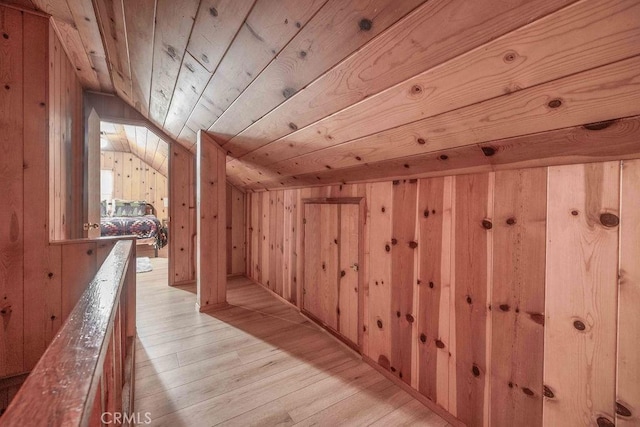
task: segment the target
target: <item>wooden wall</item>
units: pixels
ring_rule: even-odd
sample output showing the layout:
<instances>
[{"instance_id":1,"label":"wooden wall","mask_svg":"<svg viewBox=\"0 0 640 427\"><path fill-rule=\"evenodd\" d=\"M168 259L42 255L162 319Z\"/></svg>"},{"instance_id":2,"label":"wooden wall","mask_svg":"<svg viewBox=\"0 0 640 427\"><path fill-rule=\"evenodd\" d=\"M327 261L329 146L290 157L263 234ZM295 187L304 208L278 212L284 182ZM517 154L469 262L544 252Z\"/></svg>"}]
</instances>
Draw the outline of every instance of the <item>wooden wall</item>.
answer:
<instances>
[{"instance_id":1,"label":"wooden wall","mask_svg":"<svg viewBox=\"0 0 640 427\"><path fill-rule=\"evenodd\" d=\"M228 183L226 192L227 200L226 206L227 252L227 274L232 275L239 275L245 274L245 266L246 262L245 257L246 250L245 233L246 229L245 206L245 193Z\"/></svg>"},{"instance_id":2,"label":"wooden wall","mask_svg":"<svg viewBox=\"0 0 640 427\"><path fill-rule=\"evenodd\" d=\"M362 355L470 426L555 425L637 425L640 421L640 356L636 346L640 337L640 318L636 311L640 296L640 275L636 266L640 250L640 228L638 218L640 194L640 160L527 169L422 179L254 193L247 195L247 275L292 303L299 303L303 263L301 257L302 199L312 197L364 197L368 208L364 230L365 258L360 262L364 272L364 324L362 340Z\"/></svg>"},{"instance_id":3,"label":"wooden wall","mask_svg":"<svg viewBox=\"0 0 640 427\"><path fill-rule=\"evenodd\" d=\"M82 202L80 192L74 193L74 189L82 188L83 166L83 153L84 149L82 123L82 87L76 75L76 71L69 58L54 26L49 26L49 53L48 57L49 67L49 181L50 189L49 196L50 236L51 240L59 240L82 237ZM43 41L30 40L28 50L33 50L35 43L42 43ZM36 64L32 64L25 72L31 74ZM47 52L41 52L46 62ZM39 46L38 49L45 50L47 46Z\"/></svg>"},{"instance_id":4,"label":"wooden wall","mask_svg":"<svg viewBox=\"0 0 640 427\"><path fill-rule=\"evenodd\" d=\"M170 202L169 245L169 285L175 285L194 283L196 279L196 212L195 159L193 154L178 144L172 143L170 147L169 172L169 196Z\"/></svg>"},{"instance_id":5,"label":"wooden wall","mask_svg":"<svg viewBox=\"0 0 640 427\"><path fill-rule=\"evenodd\" d=\"M46 331L52 321L44 313L44 295L54 288L48 285L50 269L49 239L68 238L81 231L77 224L81 201L70 192L82 173L82 163L76 167L79 139L81 93L68 60L46 18L0 6L0 86L0 151L0 179L3 189L3 201L0 206L0 316L3 326L0 330L0 378L16 375L30 370L44 350Z\"/></svg>"},{"instance_id":6,"label":"wooden wall","mask_svg":"<svg viewBox=\"0 0 640 427\"><path fill-rule=\"evenodd\" d=\"M153 205L156 209L156 216L161 220L168 217L168 208L164 207L163 197L168 197L167 177L143 161L134 154L121 152L107 151L101 151L101 169L114 170L114 190L113 197L128 200L144 200Z\"/></svg>"}]
</instances>

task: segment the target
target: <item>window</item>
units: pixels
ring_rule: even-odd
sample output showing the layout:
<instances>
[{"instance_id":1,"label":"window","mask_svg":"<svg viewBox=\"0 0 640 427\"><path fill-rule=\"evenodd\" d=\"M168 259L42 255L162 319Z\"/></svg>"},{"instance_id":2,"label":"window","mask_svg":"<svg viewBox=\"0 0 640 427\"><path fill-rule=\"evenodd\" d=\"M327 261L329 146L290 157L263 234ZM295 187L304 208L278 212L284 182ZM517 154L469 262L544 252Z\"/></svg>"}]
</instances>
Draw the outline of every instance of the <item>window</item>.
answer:
<instances>
[{"instance_id":1,"label":"window","mask_svg":"<svg viewBox=\"0 0 640 427\"><path fill-rule=\"evenodd\" d=\"M100 200L102 201L106 200L109 204L113 196L113 192L114 176L113 170L100 170L100 181L101 191Z\"/></svg>"}]
</instances>

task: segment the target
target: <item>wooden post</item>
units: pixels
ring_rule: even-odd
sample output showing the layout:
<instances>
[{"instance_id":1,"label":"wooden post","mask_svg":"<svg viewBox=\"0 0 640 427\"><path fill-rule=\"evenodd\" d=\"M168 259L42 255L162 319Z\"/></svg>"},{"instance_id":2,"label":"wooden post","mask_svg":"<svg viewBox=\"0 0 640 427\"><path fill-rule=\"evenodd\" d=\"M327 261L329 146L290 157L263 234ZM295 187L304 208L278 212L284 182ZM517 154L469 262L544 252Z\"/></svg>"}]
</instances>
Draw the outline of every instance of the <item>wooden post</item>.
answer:
<instances>
[{"instance_id":1,"label":"wooden post","mask_svg":"<svg viewBox=\"0 0 640 427\"><path fill-rule=\"evenodd\" d=\"M202 131L198 132L196 160L196 177L197 241L196 245L197 267L197 309L201 311L226 305L226 166L226 154L210 136Z\"/></svg>"}]
</instances>

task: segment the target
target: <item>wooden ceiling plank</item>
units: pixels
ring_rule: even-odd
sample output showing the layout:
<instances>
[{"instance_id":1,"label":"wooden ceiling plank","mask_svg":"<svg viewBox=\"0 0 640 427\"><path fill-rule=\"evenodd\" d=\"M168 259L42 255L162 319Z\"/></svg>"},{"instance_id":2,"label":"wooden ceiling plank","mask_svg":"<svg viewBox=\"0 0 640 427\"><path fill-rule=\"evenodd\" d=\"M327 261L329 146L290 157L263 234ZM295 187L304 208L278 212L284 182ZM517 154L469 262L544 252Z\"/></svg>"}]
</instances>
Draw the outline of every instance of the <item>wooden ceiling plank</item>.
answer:
<instances>
[{"instance_id":1,"label":"wooden ceiling plank","mask_svg":"<svg viewBox=\"0 0 640 427\"><path fill-rule=\"evenodd\" d=\"M305 126L329 113L337 110L406 79L529 22L575 0L555 0L536 5L520 0L508 3L496 10L493 0L470 2L456 0L448 2L427 2L330 71L296 95L287 101L279 100L280 107L263 116L250 116L257 123L265 120L246 129L241 139L253 146L264 144ZM216 124L211 131L222 132L226 129ZM332 86L331 91L326 91L326 85Z\"/></svg>"},{"instance_id":2,"label":"wooden ceiling plank","mask_svg":"<svg viewBox=\"0 0 640 427\"><path fill-rule=\"evenodd\" d=\"M165 131L174 137L179 135L184 125L197 102L211 76L208 70L204 67L188 52L186 51L181 67L169 109L164 124Z\"/></svg>"},{"instance_id":3,"label":"wooden ceiling plank","mask_svg":"<svg viewBox=\"0 0 640 427\"><path fill-rule=\"evenodd\" d=\"M136 126L132 125L130 125L124 124L126 125L122 125L123 131L124 129L125 138L132 152L135 152L136 144Z\"/></svg>"},{"instance_id":4,"label":"wooden ceiling plank","mask_svg":"<svg viewBox=\"0 0 640 427\"><path fill-rule=\"evenodd\" d=\"M188 45L187 50L210 74L214 72L254 4L255 0L202 0Z\"/></svg>"},{"instance_id":5,"label":"wooden ceiling plank","mask_svg":"<svg viewBox=\"0 0 640 427\"><path fill-rule=\"evenodd\" d=\"M100 32L99 24L94 9L93 4L91 0L67 0L67 3L84 48L84 52L97 76L99 86L95 89L109 92L113 90L110 76L108 68L106 64L106 56Z\"/></svg>"},{"instance_id":6,"label":"wooden ceiling plank","mask_svg":"<svg viewBox=\"0 0 640 427\"><path fill-rule=\"evenodd\" d=\"M277 152L272 155L280 162L268 168L285 175L323 170L328 167L335 169L353 166L363 162L372 162L429 152L449 149L464 145L517 136L640 114L640 56L631 58L489 100L460 109L418 121L345 143L325 148L307 145L303 142L291 146L283 153Z\"/></svg>"},{"instance_id":7,"label":"wooden ceiling plank","mask_svg":"<svg viewBox=\"0 0 640 427\"><path fill-rule=\"evenodd\" d=\"M124 1L124 8L127 42L132 60L130 64L131 70L131 99L133 107L145 116L149 116L149 102L151 90L151 82L153 58L156 0L137 0L133 2Z\"/></svg>"},{"instance_id":8,"label":"wooden ceiling plank","mask_svg":"<svg viewBox=\"0 0 640 427\"><path fill-rule=\"evenodd\" d=\"M136 135L135 144L136 148L135 152L140 159L145 159L147 135L147 128L140 126L136 126L135 131L136 129Z\"/></svg>"},{"instance_id":9,"label":"wooden ceiling plank","mask_svg":"<svg viewBox=\"0 0 640 427\"><path fill-rule=\"evenodd\" d=\"M79 80L84 88L95 90L100 90L100 82L85 50L79 32L74 26L63 21L58 21L54 20L54 24L60 38L70 60L74 67Z\"/></svg>"},{"instance_id":10,"label":"wooden ceiling plank","mask_svg":"<svg viewBox=\"0 0 640 427\"><path fill-rule=\"evenodd\" d=\"M153 161L158 150L158 146L160 142L159 137L155 135L150 129L147 133L147 137L145 153L145 161L150 164L153 164Z\"/></svg>"},{"instance_id":11,"label":"wooden ceiling plank","mask_svg":"<svg viewBox=\"0 0 640 427\"><path fill-rule=\"evenodd\" d=\"M355 0L348 2L341 0L329 0L323 7L269 65L218 119L209 129L221 141L227 141L233 136L239 133L307 85L346 57L359 49L370 40L410 12L423 1L419 0Z\"/></svg>"},{"instance_id":12,"label":"wooden ceiling plank","mask_svg":"<svg viewBox=\"0 0 640 427\"><path fill-rule=\"evenodd\" d=\"M275 188L360 182L412 177L425 177L495 170L513 169L615 160L640 158L640 115L597 125L578 126L500 140L443 151L390 160L338 170L330 170L293 177L283 177L278 181L254 183L244 187L248 189L259 190L266 188ZM236 181L244 179L234 175ZM441 158L442 154L447 156L446 161Z\"/></svg>"},{"instance_id":13,"label":"wooden ceiling plank","mask_svg":"<svg viewBox=\"0 0 640 427\"><path fill-rule=\"evenodd\" d=\"M123 3L123 0L94 0L97 7L96 16L102 32L104 44L111 73L111 77L116 91L124 100L131 102L131 91L132 93L129 53L127 42Z\"/></svg>"},{"instance_id":14,"label":"wooden ceiling plank","mask_svg":"<svg viewBox=\"0 0 640 427\"><path fill-rule=\"evenodd\" d=\"M276 2L269 0L258 0L251 11L212 77L187 122L186 126L193 130L208 129L215 121L248 86L285 46L291 41L328 0L283 0Z\"/></svg>"},{"instance_id":15,"label":"wooden ceiling plank","mask_svg":"<svg viewBox=\"0 0 640 427\"><path fill-rule=\"evenodd\" d=\"M65 22L69 24L74 24L74 19L69 8L66 1L52 0L32 0L32 2L36 7L38 9L52 16L56 19Z\"/></svg>"},{"instance_id":16,"label":"wooden ceiling plank","mask_svg":"<svg viewBox=\"0 0 640 427\"><path fill-rule=\"evenodd\" d=\"M155 30L149 118L160 126L164 123L169 107L189 38L198 9L199 0L158 0L156 10L156 23Z\"/></svg>"},{"instance_id":17,"label":"wooden ceiling plank","mask_svg":"<svg viewBox=\"0 0 640 427\"><path fill-rule=\"evenodd\" d=\"M640 3L634 0L602 0L579 2L512 32L377 94L265 146L246 156L255 163L272 164L274 153L297 141L305 141L308 145L323 146L329 143L334 145L449 111L579 72L640 54ZM254 138L244 140L244 133L224 146L236 156L243 158L242 154L261 142ZM323 85L326 93L341 93L340 88ZM303 116L315 106L311 103L297 110ZM319 85L312 85L311 90Z\"/></svg>"}]
</instances>

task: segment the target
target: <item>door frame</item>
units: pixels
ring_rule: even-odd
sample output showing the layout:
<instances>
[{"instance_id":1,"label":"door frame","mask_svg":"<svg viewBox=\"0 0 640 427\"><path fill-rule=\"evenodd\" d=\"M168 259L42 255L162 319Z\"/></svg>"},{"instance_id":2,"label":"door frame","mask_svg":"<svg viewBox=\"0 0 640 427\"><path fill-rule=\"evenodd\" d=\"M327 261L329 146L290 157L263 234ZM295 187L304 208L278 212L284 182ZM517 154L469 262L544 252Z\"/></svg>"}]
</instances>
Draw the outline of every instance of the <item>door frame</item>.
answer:
<instances>
[{"instance_id":1,"label":"door frame","mask_svg":"<svg viewBox=\"0 0 640 427\"><path fill-rule=\"evenodd\" d=\"M366 201L364 197L342 197L338 198L326 197L320 198L303 198L301 215L302 221L301 240L301 247L300 249L302 260L300 264L302 269L302 280L297 282L297 294L300 298L300 303L299 308L302 313L342 342L360 354L362 354L363 339L364 331L364 294L367 290L365 285L364 276L365 249L364 234L366 222ZM303 287L306 282L305 261L305 240L306 222L305 213L307 204L354 204L359 206L358 231L359 235L358 244L358 282L357 287L358 291L357 336L357 342L354 343L347 339L338 332L329 327L323 322L311 313L305 309Z\"/></svg>"}]
</instances>

